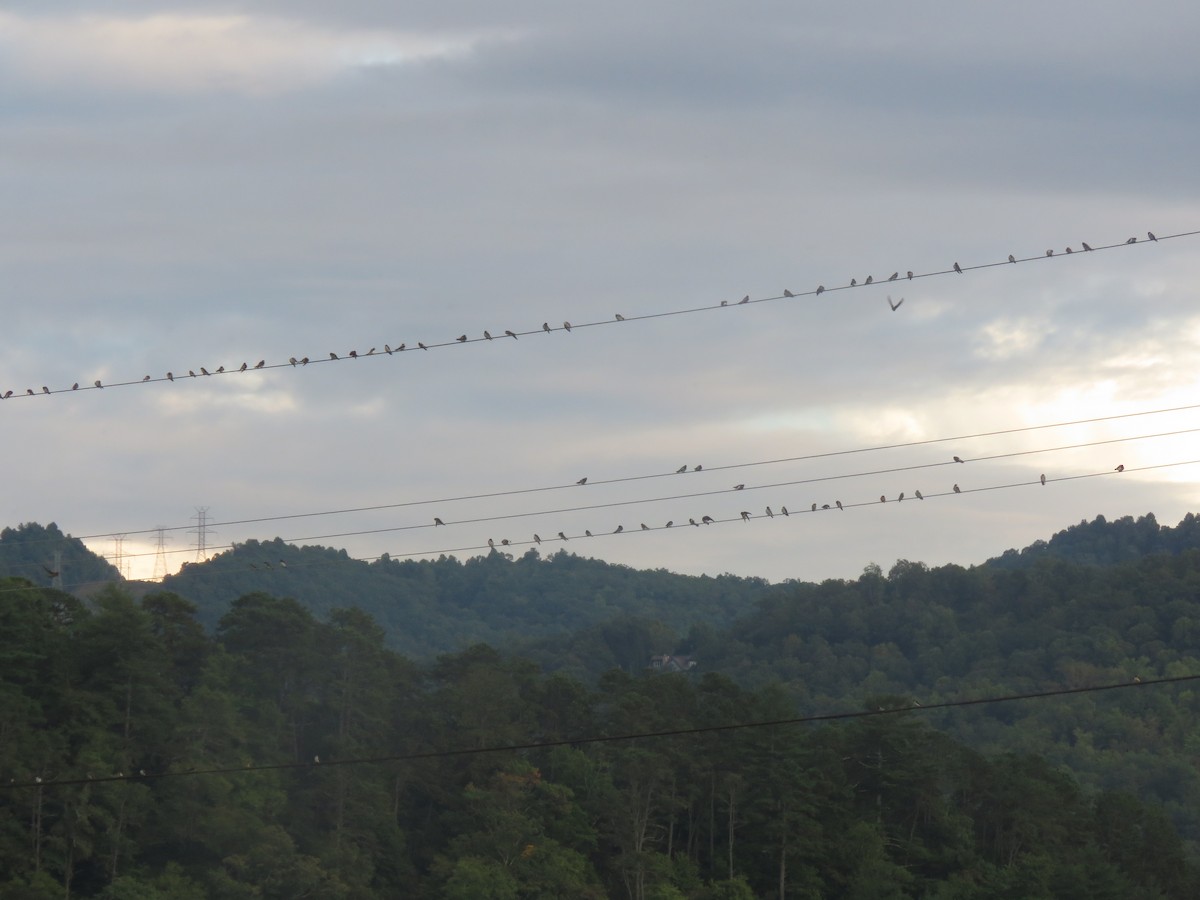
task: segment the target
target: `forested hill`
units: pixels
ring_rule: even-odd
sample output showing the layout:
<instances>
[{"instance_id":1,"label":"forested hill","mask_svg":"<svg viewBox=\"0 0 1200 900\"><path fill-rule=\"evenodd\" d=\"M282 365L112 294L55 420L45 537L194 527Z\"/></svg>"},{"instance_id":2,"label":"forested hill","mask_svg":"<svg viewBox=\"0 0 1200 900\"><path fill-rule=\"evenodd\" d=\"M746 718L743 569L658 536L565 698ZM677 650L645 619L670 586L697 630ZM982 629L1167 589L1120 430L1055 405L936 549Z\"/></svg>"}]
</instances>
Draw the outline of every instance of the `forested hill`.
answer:
<instances>
[{"instance_id":1,"label":"forested hill","mask_svg":"<svg viewBox=\"0 0 1200 900\"><path fill-rule=\"evenodd\" d=\"M1176 555L1186 550L1200 547L1200 518L1190 512L1176 527L1159 525L1153 513L1137 519L1128 516L1109 522L1101 515L1091 522L1083 521L1052 536L1049 541L1039 540L1021 550L1010 549L999 557L989 560L986 565L1009 569L1027 566L1045 558L1058 558L1091 565L1110 565L1133 560L1146 556L1163 554Z\"/></svg>"},{"instance_id":2,"label":"forested hill","mask_svg":"<svg viewBox=\"0 0 1200 900\"><path fill-rule=\"evenodd\" d=\"M319 547L298 547L277 540L265 542L250 541L200 564L188 565L161 585L198 605L200 619L210 630L238 597L257 591L293 598L322 618L334 609L356 607L368 613L385 629L390 647L411 656L426 658L481 642L504 645L529 637L562 635L631 616L654 626L668 643L699 621L722 627L750 610L768 587L766 580L728 576L684 576L661 570L640 570L559 552L545 559L532 549L516 559L498 552L461 561L451 557L419 561L401 561L385 557L372 563L353 560L343 551ZM645 664L639 647L638 667Z\"/></svg>"},{"instance_id":3,"label":"forested hill","mask_svg":"<svg viewBox=\"0 0 1200 900\"><path fill-rule=\"evenodd\" d=\"M0 578L18 577L40 585L48 585L55 574L59 573L63 582L75 584L118 580L120 576L116 568L92 552L78 539L63 533L55 523L44 526L34 523L22 523L15 528L7 527L0 531Z\"/></svg>"}]
</instances>

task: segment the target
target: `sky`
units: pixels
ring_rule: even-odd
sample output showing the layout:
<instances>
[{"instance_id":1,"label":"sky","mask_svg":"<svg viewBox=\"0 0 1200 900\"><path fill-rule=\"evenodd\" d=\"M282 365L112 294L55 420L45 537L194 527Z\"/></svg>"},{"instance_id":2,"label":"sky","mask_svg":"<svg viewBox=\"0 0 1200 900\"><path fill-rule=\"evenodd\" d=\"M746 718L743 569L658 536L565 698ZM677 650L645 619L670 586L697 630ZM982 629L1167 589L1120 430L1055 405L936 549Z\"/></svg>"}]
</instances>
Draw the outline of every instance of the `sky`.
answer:
<instances>
[{"instance_id":1,"label":"sky","mask_svg":"<svg viewBox=\"0 0 1200 900\"><path fill-rule=\"evenodd\" d=\"M856 577L868 563L974 564L1088 518L1154 515L1165 525L1200 507L1200 464L1200 421L1200 401L1200 228L1199 7L1169 2L755 4L607 2L603 3L167 2L6 3L0 14L0 386L5 469L0 525L53 522L111 558L123 533L121 569L134 578L196 560L199 509L206 509L209 551L257 538L345 548L352 557L469 557L509 539L509 553L569 551L641 568L807 580Z\"/></svg>"}]
</instances>

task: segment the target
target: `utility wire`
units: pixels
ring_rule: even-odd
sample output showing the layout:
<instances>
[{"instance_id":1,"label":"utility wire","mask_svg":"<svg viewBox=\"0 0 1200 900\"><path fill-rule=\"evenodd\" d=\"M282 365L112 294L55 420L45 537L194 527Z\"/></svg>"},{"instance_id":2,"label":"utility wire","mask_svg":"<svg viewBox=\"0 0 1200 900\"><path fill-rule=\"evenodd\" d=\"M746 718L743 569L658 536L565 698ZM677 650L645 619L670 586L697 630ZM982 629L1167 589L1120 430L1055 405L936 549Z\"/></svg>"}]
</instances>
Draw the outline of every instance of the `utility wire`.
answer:
<instances>
[{"instance_id":1,"label":"utility wire","mask_svg":"<svg viewBox=\"0 0 1200 900\"><path fill-rule=\"evenodd\" d=\"M1006 260L962 266L955 262L951 268L920 273L896 273L889 278L861 283L839 284L797 292L785 290L782 294L757 298L747 295L741 300L653 313L637 314L575 324L565 321L560 327L544 323L542 327L521 331L485 332L474 338L465 333L457 338L431 343L418 342L412 347L403 342L395 348L383 343L384 352L378 352L378 345L361 354L354 350L340 354L332 352L317 356L291 357L285 362L267 364L266 358L253 365L246 362L228 369L221 365L211 372L199 366L200 375L191 369L173 370L163 377L155 377L148 374L138 379L103 384L98 379L89 384L78 383L66 388L42 387L0 391L0 399L27 399L43 396L176 381L288 368L306 368L311 365L352 360L374 359L460 345L507 340L537 334L627 323L738 307L751 304L816 297L826 293L880 286L912 280L950 275L1020 263L1029 263L1127 247L1139 243L1135 236L1124 241L1063 253L1021 257L1009 256ZM1162 241L1200 235L1200 230L1156 236L1149 234L1141 243Z\"/></svg>"},{"instance_id":2,"label":"utility wire","mask_svg":"<svg viewBox=\"0 0 1200 900\"><path fill-rule=\"evenodd\" d=\"M682 473L678 470L605 479L589 479L585 487L591 487L689 475L838 457L964 441L1148 416L1200 410L1200 403L1182 406L1148 410L935 438L838 450L788 457L705 467L701 470L694 467ZM441 505L472 500L489 499L580 488L578 483L509 489L481 493L374 505L255 517L214 522L207 525L212 528L406 508L420 506ZM193 525L178 525L161 528L129 529L73 536L80 540L110 539L117 535L133 536L195 529ZM40 543L56 543L59 539L46 538L42 541L28 542L25 546ZM973 461L996 458L992 457L974 457ZM166 552L194 552L182 550Z\"/></svg>"},{"instance_id":3,"label":"utility wire","mask_svg":"<svg viewBox=\"0 0 1200 900\"><path fill-rule=\"evenodd\" d=\"M174 778L289 770L311 770L323 767L371 765L473 756L625 742L636 740L702 735L753 729L815 724L1012 702L1023 702L1050 698L1183 683L1200 680L1200 675L1187 675L1144 680L1137 676L1133 681L966 699L921 704L914 700L910 705L872 710L847 711L771 720L581 737L477 747L340 759L316 759L312 761L223 767L175 771L167 770L95 777L48 779L0 784L0 788L39 788L115 782L143 782Z\"/></svg>"}]
</instances>

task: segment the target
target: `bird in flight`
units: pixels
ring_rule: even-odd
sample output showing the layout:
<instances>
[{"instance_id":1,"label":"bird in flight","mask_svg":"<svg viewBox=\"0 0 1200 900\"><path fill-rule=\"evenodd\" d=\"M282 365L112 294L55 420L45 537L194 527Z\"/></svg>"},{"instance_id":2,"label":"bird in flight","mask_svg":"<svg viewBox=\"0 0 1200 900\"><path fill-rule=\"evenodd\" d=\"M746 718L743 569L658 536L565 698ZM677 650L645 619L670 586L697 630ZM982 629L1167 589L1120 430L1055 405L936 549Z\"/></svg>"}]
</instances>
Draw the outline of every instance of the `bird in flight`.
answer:
<instances>
[{"instance_id":1,"label":"bird in flight","mask_svg":"<svg viewBox=\"0 0 1200 900\"><path fill-rule=\"evenodd\" d=\"M899 301L893 302L889 294L887 301L890 307L891 311L896 311L904 301L903 296Z\"/></svg>"},{"instance_id":2,"label":"bird in flight","mask_svg":"<svg viewBox=\"0 0 1200 900\"><path fill-rule=\"evenodd\" d=\"M958 262L955 262L953 266L954 270L961 275L963 272Z\"/></svg>"},{"instance_id":3,"label":"bird in flight","mask_svg":"<svg viewBox=\"0 0 1200 900\"><path fill-rule=\"evenodd\" d=\"M746 511L741 511L740 515L743 521L747 521L748 522L751 516L750 512Z\"/></svg>"}]
</instances>

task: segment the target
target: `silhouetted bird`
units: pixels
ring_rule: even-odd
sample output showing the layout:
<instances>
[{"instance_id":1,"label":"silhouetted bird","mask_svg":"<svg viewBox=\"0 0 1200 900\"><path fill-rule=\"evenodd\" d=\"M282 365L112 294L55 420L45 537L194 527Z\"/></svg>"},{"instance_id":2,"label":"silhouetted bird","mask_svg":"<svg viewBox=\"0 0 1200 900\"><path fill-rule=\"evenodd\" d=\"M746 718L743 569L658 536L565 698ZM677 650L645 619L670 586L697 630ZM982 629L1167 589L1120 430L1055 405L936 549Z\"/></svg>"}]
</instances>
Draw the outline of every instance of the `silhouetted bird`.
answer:
<instances>
[{"instance_id":1,"label":"silhouetted bird","mask_svg":"<svg viewBox=\"0 0 1200 900\"><path fill-rule=\"evenodd\" d=\"M898 301L893 303L890 294L887 298L888 303L890 307L893 312L897 310L904 301L904 298L902 298Z\"/></svg>"},{"instance_id":2,"label":"silhouetted bird","mask_svg":"<svg viewBox=\"0 0 1200 900\"><path fill-rule=\"evenodd\" d=\"M26 389L26 392L28 396L34 396L35 392L31 389Z\"/></svg>"},{"instance_id":3,"label":"silhouetted bird","mask_svg":"<svg viewBox=\"0 0 1200 900\"><path fill-rule=\"evenodd\" d=\"M886 502L886 498L885 494L880 496L880 500L881 504Z\"/></svg>"},{"instance_id":4,"label":"silhouetted bird","mask_svg":"<svg viewBox=\"0 0 1200 900\"><path fill-rule=\"evenodd\" d=\"M263 368L266 364L264 359L258 362L254 367L256 370ZM373 348L371 352L374 352L374 348Z\"/></svg>"},{"instance_id":5,"label":"silhouetted bird","mask_svg":"<svg viewBox=\"0 0 1200 900\"><path fill-rule=\"evenodd\" d=\"M740 515L743 521L748 521L751 516L750 512L746 511L741 511Z\"/></svg>"},{"instance_id":6,"label":"silhouetted bird","mask_svg":"<svg viewBox=\"0 0 1200 900\"><path fill-rule=\"evenodd\" d=\"M488 540L488 544L491 549L495 549L495 543L493 539L489 538Z\"/></svg>"},{"instance_id":7,"label":"silhouetted bird","mask_svg":"<svg viewBox=\"0 0 1200 900\"><path fill-rule=\"evenodd\" d=\"M563 326L564 329L569 332L571 331L571 325L568 321L564 321Z\"/></svg>"},{"instance_id":8,"label":"silhouetted bird","mask_svg":"<svg viewBox=\"0 0 1200 900\"><path fill-rule=\"evenodd\" d=\"M958 262L955 262L953 266L954 270L955 271L960 274L962 274L962 270Z\"/></svg>"},{"instance_id":9,"label":"silhouetted bird","mask_svg":"<svg viewBox=\"0 0 1200 900\"><path fill-rule=\"evenodd\" d=\"M713 524L715 520L711 517L706 515L701 518L702 523L706 524Z\"/></svg>"},{"instance_id":10,"label":"silhouetted bird","mask_svg":"<svg viewBox=\"0 0 1200 900\"><path fill-rule=\"evenodd\" d=\"M589 537L593 536L591 532L590 531L585 529L585 536Z\"/></svg>"},{"instance_id":11,"label":"silhouetted bird","mask_svg":"<svg viewBox=\"0 0 1200 900\"><path fill-rule=\"evenodd\" d=\"M585 485L587 482L587 477L583 477L576 482L577 485Z\"/></svg>"},{"instance_id":12,"label":"silhouetted bird","mask_svg":"<svg viewBox=\"0 0 1200 900\"><path fill-rule=\"evenodd\" d=\"M694 518L689 518L689 524L690 524L694 526L699 527L699 525Z\"/></svg>"},{"instance_id":13,"label":"silhouetted bird","mask_svg":"<svg viewBox=\"0 0 1200 900\"><path fill-rule=\"evenodd\" d=\"M781 507L781 513L785 516L789 516L790 514L786 506L782 506L784 507Z\"/></svg>"},{"instance_id":14,"label":"silhouetted bird","mask_svg":"<svg viewBox=\"0 0 1200 900\"><path fill-rule=\"evenodd\" d=\"M774 517L774 514L771 508L772 507L767 506L765 510L765 514L769 517Z\"/></svg>"},{"instance_id":15,"label":"silhouetted bird","mask_svg":"<svg viewBox=\"0 0 1200 900\"><path fill-rule=\"evenodd\" d=\"M551 329L548 323L544 322L542 327L545 332L550 333Z\"/></svg>"},{"instance_id":16,"label":"silhouetted bird","mask_svg":"<svg viewBox=\"0 0 1200 900\"><path fill-rule=\"evenodd\" d=\"M623 532L623 525L619 525L614 531L613 533L615 534Z\"/></svg>"},{"instance_id":17,"label":"silhouetted bird","mask_svg":"<svg viewBox=\"0 0 1200 900\"><path fill-rule=\"evenodd\" d=\"M923 500L923 496L920 490L915 490L914 494L915 494L916 498L920 500Z\"/></svg>"},{"instance_id":18,"label":"silhouetted bird","mask_svg":"<svg viewBox=\"0 0 1200 900\"><path fill-rule=\"evenodd\" d=\"M97 388L102 388L103 386L100 380L98 379L94 381L94 387Z\"/></svg>"},{"instance_id":19,"label":"silhouetted bird","mask_svg":"<svg viewBox=\"0 0 1200 900\"><path fill-rule=\"evenodd\" d=\"M904 498L905 494L901 492L898 497L898 502L902 502Z\"/></svg>"},{"instance_id":20,"label":"silhouetted bird","mask_svg":"<svg viewBox=\"0 0 1200 900\"><path fill-rule=\"evenodd\" d=\"M1157 241L1158 240L1154 233L1152 232L1147 232L1147 236L1149 240L1153 241Z\"/></svg>"},{"instance_id":21,"label":"silhouetted bird","mask_svg":"<svg viewBox=\"0 0 1200 900\"><path fill-rule=\"evenodd\" d=\"M626 320L624 316L619 313L615 315L615 320L618 321L622 321Z\"/></svg>"},{"instance_id":22,"label":"silhouetted bird","mask_svg":"<svg viewBox=\"0 0 1200 900\"><path fill-rule=\"evenodd\" d=\"M329 352L329 358L332 360L338 360L339 358L337 354L333 352Z\"/></svg>"},{"instance_id":23,"label":"silhouetted bird","mask_svg":"<svg viewBox=\"0 0 1200 900\"><path fill-rule=\"evenodd\" d=\"M912 280L914 278L914 274L912 270L908 270L906 274L908 279L908 280Z\"/></svg>"},{"instance_id":24,"label":"silhouetted bird","mask_svg":"<svg viewBox=\"0 0 1200 900\"><path fill-rule=\"evenodd\" d=\"M565 541L569 540L568 539L564 532L560 531L559 533L558 531L558 536L561 540Z\"/></svg>"},{"instance_id":25,"label":"silhouetted bird","mask_svg":"<svg viewBox=\"0 0 1200 900\"><path fill-rule=\"evenodd\" d=\"M72 385L72 390L78 390L79 388L79 383L77 382ZM168 378L173 381L173 375L172 377L170 373L168 373Z\"/></svg>"},{"instance_id":26,"label":"silhouetted bird","mask_svg":"<svg viewBox=\"0 0 1200 900\"><path fill-rule=\"evenodd\" d=\"M190 377L197 377L196 374L193 370L189 370L188 373Z\"/></svg>"},{"instance_id":27,"label":"silhouetted bird","mask_svg":"<svg viewBox=\"0 0 1200 900\"><path fill-rule=\"evenodd\" d=\"M835 503L838 509L844 511L843 503L839 500L835 500Z\"/></svg>"},{"instance_id":28,"label":"silhouetted bird","mask_svg":"<svg viewBox=\"0 0 1200 900\"><path fill-rule=\"evenodd\" d=\"M294 357L289 357L289 362L294 368L297 364L297 359L293 356Z\"/></svg>"},{"instance_id":29,"label":"silhouetted bird","mask_svg":"<svg viewBox=\"0 0 1200 900\"><path fill-rule=\"evenodd\" d=\"M48 386L42 386L42 392L45 394L50 394L50 390L49 390ZM150 376L145 376L147 377L143 380L148 380Z\"/></svg>"},{"instance_id":30,"label":"silhouetted bird","mask_svg":"<svg viewBox=\"0 0 1200 900\"><path fill-rule=\"evenodd\" d=\"M533 536L534 540L538 545L542 542L540 537L536 532Z\"/></svg>"},{"instance_id":31,"label":"silhouetted bird","mask_svg":"<svg viewBox=\"0 0 1200 900\"><path fill-rule=\"evenodd\" d=\"M864 284L868 285L873 283L873 276L868 276L864 283Z\"/></svg>"},{"instance_id":32,"label":"silhouetted bird","mask_svg":"<svg viewBox=\"0 0 1200 900\"><path fill-rule=\"evenodd\" d=\"M687 471L687 465L685 464L678 469L676 470L676 474L678 474L683 473Z\"/></svg>"},{"instance_id":33,"label":"silhouetted bird","mask_svg":"<svg viewBox=\"0 0 1200 900\"><path fill-rule=\"evenodd\" d=\"M247 362L243 362L240 367L238 371L242 372L246 371L249 367Z\"/></svg>"},{"instance_id":34,"label":"silhouetted bird","mask_svg":"<svg viewBox=\"0 0 1200 900\"><path fill-rule=\"evenodd\" d=\"M823 510L827 510L831 508L829 504L823 504L822 507Z\"/></svg>"},{"instance_id":35,"label":"silhouetted bird","mask_svg":"<svg viewBox=\"0 0 1200 900\"><path fill-rule=\"evenodd\" d=\"M423 350L427 351L428 347L421 342L418 341L418 347Z\"/></svg>"},{"instance_id":36,"label":"silhouetted bird","mask_svg":"<svg viewBox=\"0 0 1200 900\"><path fill-rule=\"evenodd\" d=\"M702 465L696 465L693 470L694 472L698 472L702 470Z\"/></svg>"},{"instance_id":37,"label":"silhouetted bird","mask_svg":"<svg viewBox=\"0 0 1200 900\"><path fill-rule=\"evenodd\" d=\"M957 494L957 493L961 493L961 489L957 483L956 482L953 486L953 492Z\"/></svg>"},{"instance_id":38,"label":"silhouetted bird","mask_svg":"<svg viewBox=\"0 0 1200 900\"><path fill-rule=\"evenodd\" d=\"M151 376L147 374L143 377L143 382L146 382L151 380ZM49 393L48 389L46 392Z\"/></svg>"},{"instance_id":39,"label":"silhouetted bird","mask_svg":"<svg viewBox=\"0 0 1200 900\"><path fill-rule=\"evenodd\" d=\"M207 369L203 367L200 367L200 371L203 375L208 376L212 373L209 373Z\"/></svg>"},{"instance_id":40,"label":"silhouetted bird","mask_svg":"<svg viewBox=\"0 0 1200 900\"><path fill-rule=\"evenodd\" d=\"M739 305L747 304L750 299L750 295L746 295L739 301Z\"/></svg>"},{"instance_id":41,"label":"silhouetted bird","mask_svg":"<svg viewBox=\"0 0 1200 900\"><path fill-rule=\"evenodd\" d=\"M357 359L358 355L356 350L351 350L348 354L350 358Z\"/></svg>"},{"instance_id":42,"label":"silhouetted bird","mask_svg":"<svg viewBox=\"0 0 1200 900\"><path fill-rule=\"evenodd\" d=\"M510 330L505 329L505 333L506 335L513 338L515 340L519 338L516 333Z\"/></svg>"},{"instance_id":43,"label":"silhouetted bird","mask_svg":"<svg viewBox=\"0 0 1200 900\"><path fill-rule=\"evenodd\" d=\"M817 296L818 296L825 291L825 287L823 285L819 285L815 292Z\"/></svg>"},{"instance_id":44,"label":"silhouetted bird","mask_svg":"<svg viewBox=\"0 0 1200 900\"><path fill-rule=\"evenodd\" d=\"M306 366L309 362L309 358L306 356L301 359L300 362L302 366Z\"/></svg>"},{"instance_id":45,"label":"silhouetted bird","mask_svg":"<svg viewBox=\"0 0 1200 900\"><path fill-rule=\"evenodd\" d=\"M388 355L392 355L393 351L390 346L391 345L385 344L385 351ZM293 362L294 364L294 359Z\"/></svg>"},{"instance_id":46,"label":"silhouetted bird","mask_svg":"<svg viewBox=\"0 0 1200 900\"><path fill-rule=\"evenodd\" d=\"M1129 244L1134 244L1138 241L1136 237L1131 237L1124 243Z\"/></svg>"},{"instance_id":47,"label":"silhouetted bird","mask_svg":"<svg viewBox=\"0 0 1200 900\"><path fill-rule=\"evenodd\" d=\"M889 282L897 280L899 276L899 272L897 271L892 274L888 279Z\"/></svg>"},{"instance_id":48,"label":"silhouetted bird","mask_svg":"<svg viewBox=\"0 0 1200 900\"><path fill-rule=\"evenodd\" d=\"M464 334L459 336L456 340L461 343L462 342L466 342L467 340L467 335Z\"/></svg>"},{"instance_id":49,"label":"silhouetted bird","mask_svg":"<svg viewBox=\"0 0 1200 900\"><path fill-rule=\"evenodd\" d=\"M745 486L745 483L741 483L734 486L733 485L733 490L737 491L744 490Z\"/></svg>"},{"instance_id":50,"label":"silhouetted bird","mask_svg":"<svg viewBox=\"0 0 1200 900\"><path fill-rule=\"evenodd\" d=\"M1072 254L1073 252L1072 248L1068 246L1068 247L1065 248L1065 252L1068 254Z\"/></svg>"},{"instance_id":51,"label":"silhouetted bird","mask_svg":"<svg viewBox=\"0 0 1200 900\"><path fill-rule=\"evenodd\" d=\"M791 298L795 295L789 290L785 288L783 292L784 297Z\"/></svg>"},{"instance_id":52,"label":"silhouetted bird","mask_svg":"<svg viewBox=\"0 0 1200 900\"><path fill-rule=\"evenodd\" d=\"M376 351L376 347L372 347L371 349L367 351L366 356L370 356L374 355ZM258 366L255 367L258 368Z\"/></svg>"},{"instance_id":53,"label":"silhouetted bird","mask_svg":"<svg viewBox=\"0 0 1200 900\"><path fill-rule=\"evenodd\" d=\"M857 286L857 282L855 278L852 278L850 282L850 286L852 287Z\"/></svg>"},{"instance_id":54,"label":"silhouetted bird","mask_svg":"<svg viewBox=\"0 0 1200 900\"><path fill-rule=\"evenodd\" d=\"M664 528L669 528L673 527L673 520L669 520L665 525Z\"/></svg>"},{"instance_id":55,"label":"silhouetted bird","mask_svg":"<svg viewBox=\"0 0 1200 900\"><path fill-rule=\"evenodd\" d=\"M221 374L225 372L225 370L224 366L221 366L216 369L216 373ZM146 380L148 380L148 375Z\"/></svg>"},{"instance_id":56,"label":"silhouetted bird","mask_svg":"<svg viewBox=\"0 0 1200 900\"><path fill-rule=\"evenodd\" d=\"M1053 257L1054 253L1053 249L1047 249L1045 253L1046 257Z\"/></svg>"},{"instance_id":57,"label":"silhouetted bird","mask_svg":"<svg viewBox=\"0 0 1200 900\"><path fill-rule=\"evenodd\" d=\"M648 527L645 523L641 523L640 528L641 526L641 530L650 530L649 525Z\"/></svg>"},{"instance_id":58,"label":"silhouetted bird","mask_svg":"<svg viewBox=\"0 0 1200 900\"><path fill-rule=\"evenodd\" d=\"M435 526L441 526L445 524L440 518L436 517L434 517L434 522Z\"/></svg>"},{"instance_id":59,"label":"silhouetted bird","mask_svg":"<svg viewBox=\"0 0 1200 900\"><path fill-rule=\"evenodd\" d=\"M490 341L494 339L493 338L489 331L486 330L483 332L485 339Z\"/></svg>"},{"instance_id":60,"label":"silhouetted bird","mask_svg":"<svg viewBox=\"0 0 1200 900\"><path fill-rule=\"evenodd\" d=\"M511 545L509 539L502 539L501 542L502 545L505 546Z\"/></svg>"},{"instance_id":61,"label":"silhouetted bird","mask_svg":"<svg viewBox=\"0 0 1200 900\"><path fill-rule=\"evenodd\" d=\"M1125 468L1123 464L1119 464L1115 469L1116 472L1123 472Z\"/></svg>"},{"instance_id":62,"label":"silhouetted bird","mask_svg":"<svg viewBox=\"0 0 1200 900\"><path fill-rule=\"evenodd\" d=\"M1040 477L1040 482L1042 486L1045 486L1046 482L1046 478L1045 474L1041 474Z\"/></svg>"},{"instance_id":63,"label":"silhouetted bird","mask_svg":"<svg viewBox=\"0 0 1200 900\"><path fill-rule=\"evenodd\" d=\"M964 459L963 461L959 456L956 455L952 457L952 458L955 463L964 463Z\"/></svg>"},{"instance_id":64,"label":"silhouetted bird","mask_svg":"<svg viewBox=\"0 0 1200 900\"><path fill-rule=\"evenodd\" d=\"M8 390L3 396L4 399L9 399L12 395L12 390Z\"/></svg>"},{"instance_id":65,"label":"silhouetted bird","mask_svg":"<svg viewBox=\"0 0 1200 900\"><path fill-rule=\"evenodd\" d=\"M1086 242L1081 242L1081 245L1084 251L1092 251L1093 248Z\"/></svg>"},{"instance_id":66,"label":"silhouetted bird","mask_svg":"<svg viewBox=\"0 0 1200 900\"><path fill-rule=\"evenodd\" d=\"M1008 260L1011 264L1016 262L1015 256L1009 253Z\"/></svg>"},{"instance_id":67,"label":"silhouetted bird","mask_svg":"<svg viewBox=\"0 0 1200 900\"><path fill-rule=\"evenodd\" d=\"M811 506L811 511L816 511L817 509L817 505L814 501Z\"/></svg>"}]
</instances>

